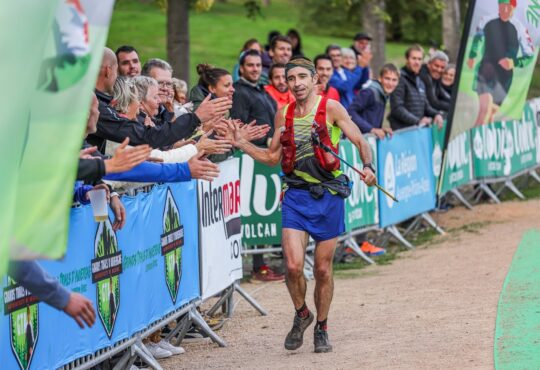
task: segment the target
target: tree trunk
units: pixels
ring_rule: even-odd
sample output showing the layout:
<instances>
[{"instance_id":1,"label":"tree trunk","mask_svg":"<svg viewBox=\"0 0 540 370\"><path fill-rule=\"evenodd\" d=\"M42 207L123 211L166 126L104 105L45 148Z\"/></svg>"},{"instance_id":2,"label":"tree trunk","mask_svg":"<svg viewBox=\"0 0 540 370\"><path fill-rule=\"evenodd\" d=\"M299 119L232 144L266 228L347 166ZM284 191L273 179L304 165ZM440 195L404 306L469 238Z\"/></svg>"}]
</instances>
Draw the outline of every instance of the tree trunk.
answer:
<instances>
[{"instance_id":1,"label":"tree trunk","mask_svg":"<svg viewBox=\"0 0 540 370\"><path fill-rule=\"evenodd\" d=\"M186 81L189 86L190 62L189 17L189 0L168 0L167 15L167 53L168 59L174 71L174 76Z\"/></svg>"},{"instance_id":2,"label":"tree trunk","mask_svg":"<svg viewBox=\"0 0 540 370\"><path fill-rule=\"evenodd\" d=\"M270 4L270 0L262 0L262 2L263 6L268 7Z\"/></svg>"},{"instance_id":3,"label":"tree trunk","mask_svg":"<svg viewBox=\"0 0 540 370\"><path fill-rule=\"evenodd\" d=\"M444 0L444 4L442 17L443 23L443 42L444 46L448 51L450 60L455 63L458 57L460 42L460 25L461 21L460 10L460 0Z\"/></svg>"},{"instance_id":4,"label":"tree trunk","mask_svg":"<svg viewBox=\"0 0 540 370\"><path fill-rule=\"evenodd\" d=\"M386 30L386 26L383 15L385 11L385 0L368 0L364 2L362 18L363 28L364 32L368 33L373 39L371 43L371 49L373 53L373 58L370 66L374 77L378 76L379 69L384 65L386 59L385 54Z\"/></svg>"}]
</instances>

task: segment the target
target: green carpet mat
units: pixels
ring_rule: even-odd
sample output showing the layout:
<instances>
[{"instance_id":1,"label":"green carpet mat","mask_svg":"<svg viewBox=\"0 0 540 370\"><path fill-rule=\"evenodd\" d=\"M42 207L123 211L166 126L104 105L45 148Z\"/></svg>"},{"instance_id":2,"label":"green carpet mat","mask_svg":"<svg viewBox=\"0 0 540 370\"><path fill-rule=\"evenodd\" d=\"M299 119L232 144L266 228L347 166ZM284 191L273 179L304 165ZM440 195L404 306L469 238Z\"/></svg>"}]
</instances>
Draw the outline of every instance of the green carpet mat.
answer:
<instances>
[{"instance_id":1,"label":"green carpet mat","mask_svg":"<svg viewBox=\"0 0 540 370\"><path fill-rule=\"evenodd\" d=\"M513 258L512 264L506 277L499 300L494 345L494 356L495 368L499 370L514 369L540 369L540 230L529 230L524 236Z\"/></svg>"}]
</instances>

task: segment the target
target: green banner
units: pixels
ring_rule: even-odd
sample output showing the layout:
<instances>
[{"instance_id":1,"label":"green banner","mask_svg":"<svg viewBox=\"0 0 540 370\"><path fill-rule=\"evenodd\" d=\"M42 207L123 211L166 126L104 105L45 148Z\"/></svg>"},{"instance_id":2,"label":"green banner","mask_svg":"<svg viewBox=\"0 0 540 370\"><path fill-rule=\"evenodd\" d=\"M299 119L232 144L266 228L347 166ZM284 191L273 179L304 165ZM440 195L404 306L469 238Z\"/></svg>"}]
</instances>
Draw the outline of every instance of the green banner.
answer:
<instances>
[{"instance_id":1,"label":"green banner","mask_svg":"<svg viewBox=\"0 0 540 370\"><path fill-rule=\"evenodd\" d=\"M433 162L433 174L435 178L435 186L438 187L437 195L442 195L453 189L468 183L472 180L472 165L469 132L464 132L455 137L448 145L443 167L442 163L443 159L442 150L444 143L446 129L447 125L445 120L444 128L440 129L436 126L432 126L433 150L432 158Z\"/></svg>"},{"instance_id":2,"label":"green banner","mask_svg":"<svg viewBox=\"0 0 540 370\"><path fill-rule=\"evenodd\" d=\"M377 191L375 187L369 187L361 180L359 175L349 167L342 163L342 169L347 176L352 180L353 184L351 195L346 199L345 208L345 227L347 232L363 227L377 224L379 220ZM340 154L348 163L352 164L355 168L362 169L363 165L356 147L349 140L342 140L340 143ZM373 166L377 169L377 160L376 139L370 136L366 138L371 147L373 159Z\"/></svg>"},{"instance_id":3,"label":"green banner","mask_svg":"<svg viewBox=\"0 0 540 370\"><path fill-rule=\"evenodd\" d=\"M236 156L241 158L240 182L242 227L242 241L245 246L281 244L281 211L280 206L281 180L279 175L281 170L281 166L270 167L255 161L245 153L237 152Z\"/></svg>"},{"instance_id":4,"label":"green banner","mask_svg":"<svg viewBox=\"0 0 540 370\"><path fill-rule=\"evenodd\" d=\"M71 205L79 152L85 130L89 107L107 35L114 0L101 1L97 7L92 1L62 0L56 11L54 24L49 27L44 55L40 58L40 73L31 108L28 138L21 165L18 183L14 229L17 258L39 257L60 258L66 250L69 210ZM31 27L35 24L23 17L18 20ZM18 47L29 47L37 44L30 42ZM28 14L38 14L34 9Z\"/></svg>"},{"instance_id":5,"label":"green banner","mask_svg":"<svg viewBox=\"0 0 540 370\"><path fill-rule=\"evenodd\" d=\"M21 1L17 2L5 1L0 2L0 44L4 50L0 63L0 76L3 86L0 92L0 125L2 132L0 139L0 193L0 275L4 274L8 259L8 245L12 231L12 224L14 216L19 165L26 139L31 102L34 96L33 92L39 73L40 59L43 53L47 32L51 27L58 0L43 0L41 1Z\"/></svg>"},{"instance_id":6,"label":"green banner","mask_svg":"<svg viewBox=\"0 0 540 370\"><path fill-rule=\"evenodd\" d=\"M523 120L517 121L505 121L479 127L471 130L473 153L474 174L476 178L485 178L504 177L512 175L531 167L536 164L536 156L537 150L536 145L536 136L537 128L534 120L529 118L525 115Z\"/></svg>"}]
</instances>

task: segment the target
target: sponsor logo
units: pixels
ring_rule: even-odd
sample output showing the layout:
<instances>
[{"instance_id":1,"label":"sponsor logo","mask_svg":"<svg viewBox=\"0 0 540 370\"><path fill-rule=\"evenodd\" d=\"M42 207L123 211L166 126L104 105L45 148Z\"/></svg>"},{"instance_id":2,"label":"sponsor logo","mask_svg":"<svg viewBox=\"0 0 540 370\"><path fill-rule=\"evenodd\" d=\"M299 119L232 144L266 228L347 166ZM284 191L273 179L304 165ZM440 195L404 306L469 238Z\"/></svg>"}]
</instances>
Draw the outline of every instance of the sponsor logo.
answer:
<instances>
[{"instance_id":1,"label":"sponsor logo","mask_svg":"<svg viewBox=\"0 0 540 370\"><path fill-rule=\"evenodd\" d=\"M122 253L119 249L117 238L109 219L99 223L96 234L94 243L95 257L91 262L92 272L92 281L96 286L97 307L98 315L109 338L111 338L113 332L120 303L120 281L119 276L122 272Z\"/></svg>"},{"instance_id":2,"label":"sponsor logo","mask_svg":"<svg viewBox=\"0 0 540 370\"><path fill-rule=\"evenodd\" d=\"M37 343L39 334L39 314L38 299L23 287L17 284L12 278L8 277L8 285L3 289L4 309L4 313L9 316L10 344L13 353L21 370L28 370L30 367Z\"/></svg>"},{"instance_id":3,"label":"sponsor logo","mask_svg":"<svg viewBox=\"0 0 540 370\"><path fill-rule=\"evenodd\" d=\"M165 280L172 302L176 304L182 272L182 254L184 242L184 228L182 224L178 207L169 187L167 191L165 206L163 214L163 233L161 236L161 254L164 258L165 264Z\"/></svg>"}]
</instances>

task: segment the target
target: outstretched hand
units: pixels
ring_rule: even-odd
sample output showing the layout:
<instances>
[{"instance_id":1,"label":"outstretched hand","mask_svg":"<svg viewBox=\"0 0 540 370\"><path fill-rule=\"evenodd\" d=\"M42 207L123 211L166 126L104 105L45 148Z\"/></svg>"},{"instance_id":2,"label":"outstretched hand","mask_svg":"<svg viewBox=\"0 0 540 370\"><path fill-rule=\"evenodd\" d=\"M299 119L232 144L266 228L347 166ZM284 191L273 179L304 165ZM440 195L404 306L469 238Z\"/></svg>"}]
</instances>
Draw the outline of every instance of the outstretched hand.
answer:
<instances>
[{"instance_id":1,"label":"outstretched hand","mask_svg":"<svg viewBox=\"0 0 540 370\"><path fill-rule=\"evenodd\" d=\"M188 161L188 164L192 178L196 179L200 179L204 180L211 181L219 175L219 167L215 164L204 158L205 153L204 150Z\"/></svg>"},{"instance_id":2,"label":"outstretched hand","mask_svg":"<svg viewBox=\"0 0 540 370\"><path fill-rule=\"evenodd\" d=\"M149 158L152 148L147 145L141 145L130 148L126 148L129 143L129 138L126 138L122 143L115 151L114 156L110 159L105 160L106 174L115 173L127 171L143 162Z\"/></svg>"}]
</instances>

